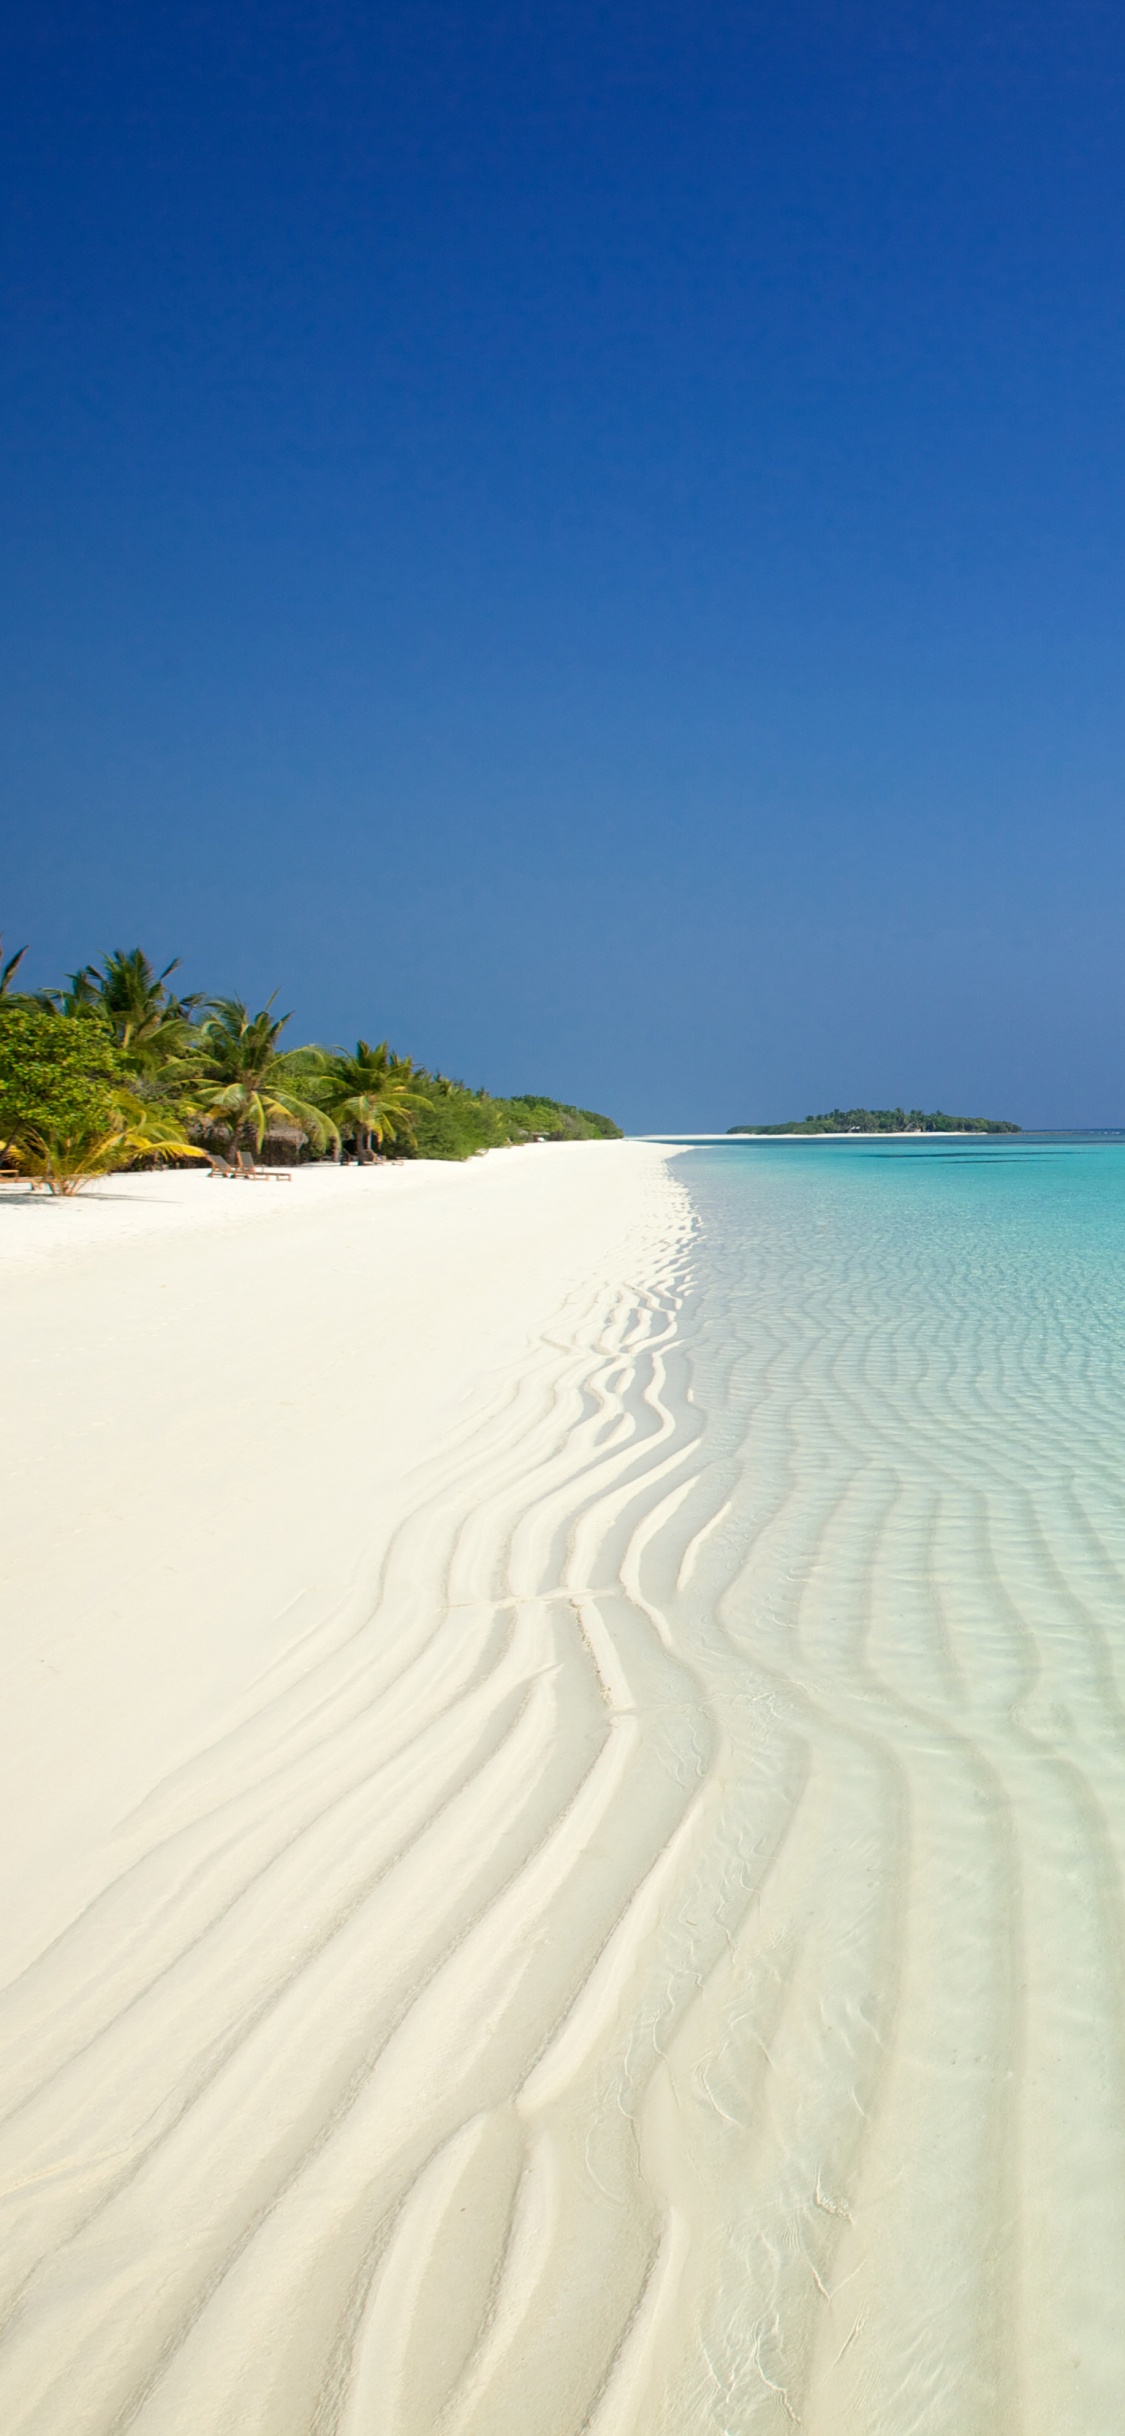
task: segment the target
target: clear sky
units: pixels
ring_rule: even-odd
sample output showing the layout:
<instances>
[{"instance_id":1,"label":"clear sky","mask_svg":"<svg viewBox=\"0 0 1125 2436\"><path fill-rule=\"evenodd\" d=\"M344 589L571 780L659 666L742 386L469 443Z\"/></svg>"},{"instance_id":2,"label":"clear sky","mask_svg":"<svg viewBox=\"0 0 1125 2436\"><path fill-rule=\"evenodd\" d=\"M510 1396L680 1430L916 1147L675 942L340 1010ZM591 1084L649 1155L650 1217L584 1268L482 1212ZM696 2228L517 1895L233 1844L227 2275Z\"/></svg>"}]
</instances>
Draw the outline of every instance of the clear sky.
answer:
<instances>
[{"instance_id":1,"label":"clear sky","mask_svg":"<svg viewBox=\"0 0 1125 2436\"><path fill-rule=\"evenodd\" d=\"M183 958L183 983L295 1007L291 1037L377 1037L498 1091L535 1087L615 1112L628 1127L722 1126L866 1100L1091 1124L1125 1121L1125 113L1125 14L1080 0L1010 7L592 0L167 0L7 7L0 44L4 216L2 928L40 982L116 944Z\"/></svg>"}]
</instances>

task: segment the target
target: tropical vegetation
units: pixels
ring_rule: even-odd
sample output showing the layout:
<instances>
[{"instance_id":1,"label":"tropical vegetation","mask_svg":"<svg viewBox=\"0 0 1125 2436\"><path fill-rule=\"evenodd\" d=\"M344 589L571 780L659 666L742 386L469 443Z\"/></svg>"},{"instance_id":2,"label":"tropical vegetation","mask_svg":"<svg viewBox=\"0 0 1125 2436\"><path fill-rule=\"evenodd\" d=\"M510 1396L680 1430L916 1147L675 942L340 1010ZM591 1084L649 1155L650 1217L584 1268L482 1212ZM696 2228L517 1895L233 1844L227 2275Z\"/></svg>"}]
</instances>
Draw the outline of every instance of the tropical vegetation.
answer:
<instances>
[{"instance_id":1,"label":"tropical vegetation","mask_svg":"<svg viewBox=\"0 0 1125 2436\"><path fill-rule=\"evenodd\" d=\"M11 1164L55 1193L67 1195L91 1178L129 1164L205 1156L188 1138L182 1113L170 1103L142 1098L130 1067L104 1026L90 1016L55 1012L14 1001L9 993L0 1009L0 1164Z\"/></svg>"},{"instance_id":2,"label":"tropical vegetation","mask_svg":"<svg viewBox=\"0 0 1125 2436\"><path fill-rule=\"evenodd\" d=\"M279 1037L291 1016L273 1017L273 998L254 1016L240 999L223 998L208 1001L196 1040L192 1079L185 1081L193 1119L207 1132L223 1135L236 1165L250 1146L260 1154L266 1134L281 1129L296 1132L321 1152L338 1138L336 1125L315 1096L322 1070L316 1054L282 1050Z\"/></svg>"},{"instance_id":3,"label":"tropical vegetation","mask_svg":"<svg viewBox=\"0 0 1125 2436\"><path fill-rule=\"evenodd\" d=\"M411 1139L419 1110L433 1105L418 1088L411 1061L394 1056L385 1040L374 1048L361 1037L353 1055L341 1050L328 1055L323 1065L325 1105L342 1139L352 1145L361 1164L369 1161L385 1144L405 1146Z\"/></svg>"},{"instance_id":4,"label":"tropical vegetation","mask_svg":"<svg viewBox=\"0 0 1125 2436\"><path fill-rule=\"evenodd\" d=\"M784 1134L913 1132L928 1133L957 1132L1015 1134L1022 1129L1010 1121L952 1116L939 1112L905 1111L900 1107L891 1110L839 1109L823 1114L774 1125L738 1125L728 1129L731 1134L776 1135Z\"/></svg>"},{"instance_id":5,"label":"tropical vegetation","mask_svg":"<svg viewBox=\"0 0 1125 2436\"><path fill-rule=\"evenodd\" d=\"M16 986L25 948L0 964L0 1165L64 1194L116 1169L182 1160L252 1171L264 1152L283 1164L313 1158L466 1158L482 1150L533 1140L616 1137L620 1129L607 1117L531 1093L504 1100L424 1068L381 1043L358 1039L353 1050L311 1044L288 1047L282 1037L293 1017L274 1013L274 998L256 1012L236 997L180 994L172 985L176 961L158 971L140 948L115 952L68 975L62 986L27 993Z\"/></svg>"}]
</instances>

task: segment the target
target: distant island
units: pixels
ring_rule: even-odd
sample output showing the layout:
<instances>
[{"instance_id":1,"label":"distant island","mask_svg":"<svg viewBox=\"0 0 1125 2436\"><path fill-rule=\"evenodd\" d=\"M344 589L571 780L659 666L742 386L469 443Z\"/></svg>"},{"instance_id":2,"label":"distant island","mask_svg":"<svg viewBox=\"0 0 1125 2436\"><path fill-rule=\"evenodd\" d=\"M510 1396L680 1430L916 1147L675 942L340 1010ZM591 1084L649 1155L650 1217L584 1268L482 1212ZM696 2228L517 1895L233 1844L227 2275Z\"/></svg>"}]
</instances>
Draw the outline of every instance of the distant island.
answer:
<instances>
[{"instance_id":1,"label":"distant island","mask_svg":"<svg viewBox=\"0 0 1125 2436\"><path fill-rule=\"evenodd\" d=\"M788 1135L792 1134L957 1133L1018 1134L1021 1130L1020 1125L1004 1120L952 1116L940 1111L928 1113L918 1110L837 1109L829 1112L775 1125L736 1125L728 1129L729 1135Z\"/></svg>"}]
</instances>

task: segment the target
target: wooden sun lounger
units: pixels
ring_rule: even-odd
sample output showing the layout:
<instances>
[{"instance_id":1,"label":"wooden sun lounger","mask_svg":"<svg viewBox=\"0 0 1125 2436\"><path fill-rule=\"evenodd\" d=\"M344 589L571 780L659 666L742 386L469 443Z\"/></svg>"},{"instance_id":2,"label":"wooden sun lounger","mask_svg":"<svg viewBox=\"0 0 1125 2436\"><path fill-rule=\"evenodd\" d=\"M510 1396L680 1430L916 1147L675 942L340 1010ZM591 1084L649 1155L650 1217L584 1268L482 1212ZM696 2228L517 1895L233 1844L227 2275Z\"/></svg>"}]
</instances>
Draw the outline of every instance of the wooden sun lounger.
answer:
<instances>
[{"instance_id":1,"label":"wooden sun lounger","mask_svg":"<svg viewBox=\"0 0 1125 2436\"><path fill-rule=\"evenodd\" d=\"M291 1172L285 1169L245 1168L213 1156L209 1159L211 1176L232 1180L267 1181L291 1183Z\"/></svg>"}]
</instances>

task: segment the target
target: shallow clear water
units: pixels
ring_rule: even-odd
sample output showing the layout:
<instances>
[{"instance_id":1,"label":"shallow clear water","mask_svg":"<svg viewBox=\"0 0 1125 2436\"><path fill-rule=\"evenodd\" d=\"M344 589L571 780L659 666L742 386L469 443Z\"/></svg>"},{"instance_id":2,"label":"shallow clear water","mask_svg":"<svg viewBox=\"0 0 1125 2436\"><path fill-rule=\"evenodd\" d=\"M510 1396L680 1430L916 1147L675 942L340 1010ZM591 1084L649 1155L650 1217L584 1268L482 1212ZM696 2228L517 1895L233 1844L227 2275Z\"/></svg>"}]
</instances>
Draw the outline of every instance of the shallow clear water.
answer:
<instances>
[{"instance_id":1,"label":"shallow clear water","mask_svg":"<svg viewBox=\"0 0 1125 2436\"><path fill-rule=\"evenodd\" d=\"M634 1229L396 1494L345 1596L320 1592L244 1702L122 1822L95 1898L0 1998L0 2426L22 2436L544 2436L1118 2436L1125 2397L1125 1143L717 1144L657 1169Z\"/></svg>"},{"instance_id":2,"label":"shallow clear water","mask_svg":"<svg viewBox=\"0 0 1125 2436\"><path fill-rule=\"evenodd\" d=\"M1125 2421L1125 1470L1125 1145L1049 1142L716 1145L676 1162L700 1218L692 1287L681 1318L718 1520L701 1536L685 1587L714 1712L732 1722L731 1789L755 1909L734 1930L727 1986L705 1995L677 2067L695 2106L694 2358L671 2366L654 2424L864 2430L1111 2430Z\"/></svg>"}]
</instances>

